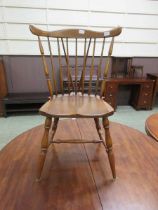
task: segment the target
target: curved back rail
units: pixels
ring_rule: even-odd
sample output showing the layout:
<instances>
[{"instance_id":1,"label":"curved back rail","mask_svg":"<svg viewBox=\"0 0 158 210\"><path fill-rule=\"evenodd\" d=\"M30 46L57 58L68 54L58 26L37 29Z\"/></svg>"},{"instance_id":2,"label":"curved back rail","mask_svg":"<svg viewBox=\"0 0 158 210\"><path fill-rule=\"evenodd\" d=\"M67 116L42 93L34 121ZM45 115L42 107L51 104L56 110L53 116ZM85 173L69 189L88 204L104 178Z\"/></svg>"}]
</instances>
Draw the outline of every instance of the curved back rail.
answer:
<instances>
[{"instance_id":1,"label":"curved back rail","mask_svg":"<svg viewBox=\"0 0 158 210\"><path fill-rule=\"evenodd\" d=\"M106 32L100 32L88 30L78 29L70 29L54 31L44 31L39 29L34 26L30 25L30 31L38 37L38 41L44 69L45 76L47 81L48 89L51 97L60 93L64 94L65 92L64 81L65 83L65 75L66 73L67 89L67 93L75 92L76 95L78 92L98 95L99 94L101 98L104 93L106 81L110 65L110 56L111 58L114 42L114 38L120 34L123 28L118 27ZM56 54L58 57L59 84L57 84L57 71L55 71L54 57ZM48 61L46 58L46 51L44 50L45 42L47 42L47 47L49 54L50 61L48 66ZM83 58L83 64L79 66L79 60L81 60L81 55ZM72 66L72 56L75 63ZM70 55L70 51L73 51L73 56ZM105 51L107 52L106 59L104 55ZM51 77L50 74L49 66L51 66ZM97 67L95 64L95 60L97 58ZM100 46L98 51L97 50L98 45ZM106 43L108 47L105 47L105 43ZM84 54L79 53L80 50ZM42 40L44 36L46 39ZM96 51L98 52L97 56L96 55ZM106 40L111 40L107 42ZM62 64L65 63L65 66ZM90 62L87 61L90 60ZM81 71L78 70L81 69Z\"/></svg>"}]
</instances>

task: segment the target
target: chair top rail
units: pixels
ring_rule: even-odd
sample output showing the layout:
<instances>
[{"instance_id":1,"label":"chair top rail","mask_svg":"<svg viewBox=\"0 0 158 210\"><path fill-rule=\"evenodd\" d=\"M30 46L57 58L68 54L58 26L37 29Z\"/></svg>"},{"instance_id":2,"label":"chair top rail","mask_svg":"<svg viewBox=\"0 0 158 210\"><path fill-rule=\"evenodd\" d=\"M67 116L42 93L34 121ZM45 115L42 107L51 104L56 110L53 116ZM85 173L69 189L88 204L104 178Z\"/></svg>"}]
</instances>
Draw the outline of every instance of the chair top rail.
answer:
<instances>
[{"instance_id":1,"label":"chair top rail","mask_svg":"<svg viewBox=\"0 0 158 210\"><path fill-rule=\"evenodd\" d=\"M45 31L38 28L32 25L29 26L31 32L35 35L40 36L48 37L61 38L105 38L118 36L121 33L122 29L121 27L117 27L112 29L108 31L100 32L90 30L80 29L68 29L53 31Z\"/></svg>"}]
</instances>

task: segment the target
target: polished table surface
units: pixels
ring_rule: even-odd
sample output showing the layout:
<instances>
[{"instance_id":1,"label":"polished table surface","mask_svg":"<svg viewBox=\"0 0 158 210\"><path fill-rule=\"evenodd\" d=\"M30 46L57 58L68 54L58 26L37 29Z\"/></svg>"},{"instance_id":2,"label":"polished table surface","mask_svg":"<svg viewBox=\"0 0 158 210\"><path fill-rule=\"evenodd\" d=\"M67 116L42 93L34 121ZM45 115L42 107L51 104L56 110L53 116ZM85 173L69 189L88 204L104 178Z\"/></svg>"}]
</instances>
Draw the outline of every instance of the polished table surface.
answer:
<instances>
[{"instance_id":1,"label":"polished table surface","mask_svg":"<svg viewBox=\"0 0 158 210\"><path fill-rule=\"evenodd\" d=\"M43 132L43 126L36 127L22 134L9 143L0 153L0 210L92 210L158 210L158 143L154 140L146 135L138 131L123 125L115 123L110 123L110 129L113 140L113 144L116 162L116 167L117 179L113 181L106 152L103 146L99 144L59 144L54 146L50 146L47 156L42 176L42 181L39 183L35 182L37 161L40 150L40 146L41 136ZM85 119L77 120L60 120L55 138L75 138L91 139L98 138L93 121Z\"/></svg>"},{"instance_id":2,"label":"polished table surface","mask_svg":"<svg viewBox=\"0 0 158 210\"><path fill-rule=\"evenodd\" d=\"M147 118L145 126L147 134L154 138L154 139L158 141L158 113L154 114L150 116Z\"/></svg>"}]
</instances>

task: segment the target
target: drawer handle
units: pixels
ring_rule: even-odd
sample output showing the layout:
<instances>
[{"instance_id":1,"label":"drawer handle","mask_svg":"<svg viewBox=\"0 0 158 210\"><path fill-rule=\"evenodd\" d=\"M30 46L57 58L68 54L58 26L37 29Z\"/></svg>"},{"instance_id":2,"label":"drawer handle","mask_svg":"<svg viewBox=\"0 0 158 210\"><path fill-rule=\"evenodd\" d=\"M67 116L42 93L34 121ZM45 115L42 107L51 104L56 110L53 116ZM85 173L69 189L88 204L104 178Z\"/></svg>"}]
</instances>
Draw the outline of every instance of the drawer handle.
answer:
<instances>
[{"instance_id":1,"label":"drawer handle","mask_svg":"<svg viewBox=\"0 0 158 210\"><path fill-rule=\"evenodd\" d=\"M143 95L147 96L150 94L146 93Z\"/></svg>"},{"instance_id":2,"label":"drawer handle","mask_svg":"<svg viewBox=\"0 0 158 210\"><path fill-rule=\"evenodd\" d=\"M108 95L111 97L114 95L110 94Z\"/></svg>"},{"instance_id":3,"label":"drawer handle","mask_svg":"<svg viewBox=\"0 0 158 210\"><path fill-rule=\"evenodd\" d=\"M144 104L148 103L146 102L148 101L144 101Z\"/></svg>"}]
</instances>

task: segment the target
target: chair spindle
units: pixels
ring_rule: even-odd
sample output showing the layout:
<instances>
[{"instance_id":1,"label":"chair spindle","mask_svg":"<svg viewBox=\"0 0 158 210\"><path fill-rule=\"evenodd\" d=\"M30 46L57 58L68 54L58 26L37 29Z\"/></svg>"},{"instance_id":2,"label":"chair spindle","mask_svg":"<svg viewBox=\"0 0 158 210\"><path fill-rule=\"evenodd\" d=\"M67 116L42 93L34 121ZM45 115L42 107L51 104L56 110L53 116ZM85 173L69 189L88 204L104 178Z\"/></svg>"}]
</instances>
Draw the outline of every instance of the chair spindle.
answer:
<instances>
[{"instance_id":1,"label":"chair spindle","mask_svg":"<svg viewBox=\"0 0 158 210\"><path fill-rule=\"evenodd\" d=\"M97 74L97 79L96 84L95 95L97 95L98 91L99 84L99 80L101 76L101 73L102 61L104 50L105 42L105 38L104 36L102 44L101 55L99 61L98 69Z\"/></svg>"},{"instance_id":2,"label":"chair spindle","mask_svg":"<svg viewBox=\"0 0 158 210\"><path fill-rule=\"evenodd\" d=\"M107 60L104 71L103 75L103 79L101 89L101 93L100 95L102 98L103 94L105 94L105 89L106 81L108 74L110 63L110 57L112 54L114 41L114 37L113 36L111 41L109 50Z\"/></svg>"},{"instance_id":3,"label":"chair spindle","mask_svg":"<svg viewBox=\"0 0 158 210\"><path fill-rule=\"evenodd\" d=\"M87 52L86 49L86 43L87 39L85 38L84 48L84 52L83 67L80 81L82 86L82 94L84 94L84 84L85 80L86 66L88 55L91 42L91 37L88 44Z\"/></svg>"},{"instance_id":4,"label":"chair spindle","mask_svg":"<svg viewBox=\"0 0 158 210\"><path fill-rule=\"evenodd\" d=\"M68 42L68 38L66 38L66 41L67 51L66 51L63 38L61 38L62 45L63 49L66 62L67 66L67 72L68 86L68 91L70 94L70 88L72 85L72 89L74 89L74 86L71 74L71 70L69 61L69 57ZM71 86L70 85L71 82Z\"/></svg>"},{"instance_id":5,"label":"chair spindle","mask_svg":"<svg viewBox=\"0 0 158 210\"><path fill-rule=\"evenodd\" d=\"M57 38L58 54L59 67L59 71L60 83L60 87L62 94L64 94L63 85L63 78L62 69L61 60L61 56L60 47L59 38Z\"/></svg>"},{"instance_id":6,"label":"chair spindle","mask_svg":"<svg viewBox=\"0 0 158 210\"><path fill-rule=\"evenodd\" d=\"M57 87L55 75L55 70L54 66L53 57L51 46L50 40L49 37L47 37L48 41L48 45L50 54L50 58L52 70L52 78L54 90L56 95L57 95Z\"/></svg>"},{"instance_id":7,"label":"chair spindle","mask_svg":"<svg viewBox=\"0 0 158 210\"><path fill-rule=\"evenodd\" d=\"M77 67L78 63L78 57L77 59L78 55L78 46L77 37L75 40L75 44L76 48L75 46L76 51L75 54L75 94L77 94L78 88L78 65Z\"/></svg>"},{"instance_id":8,"label":"chair spindle","mask_svg":"<svg viewBox=\"0 0 158 210\"><path fill-rule=\"evenodd\" d=\"M47 84L51 99L53 96L53 89L49 75L48 67L47 64L45 56L44 51L40 37L38 35L38 39L39 47L41 55L44 68L44 71L47 82Z\"/></svg>"},{"instance_id":9,"label":"chair spindle","mask_svg":"<svg viewBox=\"0 0 158 210\"><path fill-rule=\"evenodd\" d=\"M73 89L73 81L71 79L70 64L69 61L69 51L68 38L66 38L66 42L67 56L67 71L68 83L69 95L70 93L70 87L71 89L70 82L71 84Z\"/></svg>"},{"instance_id":10,"label":"chair spindle","mask_svg":"<svg viewBox=\"0 0 158 210\"><path fill-rule=\"evenodd\" d=\"M88 94L90 95L91 94L92 86L92 80L94 72L94 60L95 50L96 42L96 38L94 38L93 51L93 53L91 63L90 75L89 84Z\"/></svg>"}]
</instances>

